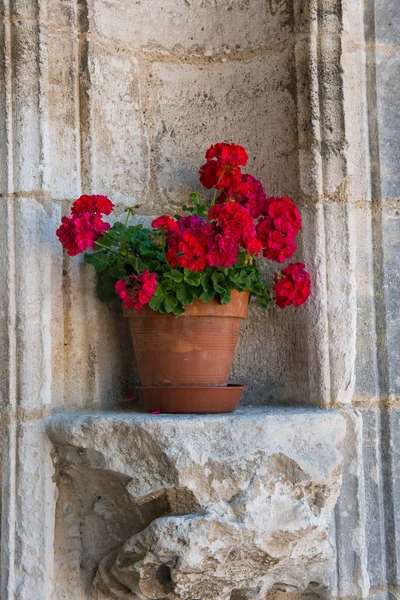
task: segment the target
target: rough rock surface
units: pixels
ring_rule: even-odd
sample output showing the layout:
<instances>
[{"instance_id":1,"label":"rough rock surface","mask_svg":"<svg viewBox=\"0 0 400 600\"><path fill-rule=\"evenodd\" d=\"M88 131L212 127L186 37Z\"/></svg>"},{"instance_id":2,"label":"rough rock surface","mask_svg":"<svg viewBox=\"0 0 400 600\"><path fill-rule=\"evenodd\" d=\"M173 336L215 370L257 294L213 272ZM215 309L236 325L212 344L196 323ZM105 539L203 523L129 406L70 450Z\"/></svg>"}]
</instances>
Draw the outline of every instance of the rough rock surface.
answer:
<instances>
[{"instance_id":1,"label":"rough rock surface","mask_svg":"<svg viewBox=\"0 0 400 600\"><path fill-rule=\"evenodd\" d=\"M150 415L137 413L106 413L62 414L52 417L48 426L49 437L57 447L58 472L68 472L71 479L88 476L92 470L117 473L124 478L126 489L135 506L145 507L158 499L164 502L164 512L101 559L92 593L93 598L216 600L264 599L270 590L293 591L328 587L332 569L333 549L328 539L328 525L340 490L342 467L341 446L346 430L344 418L338 412L306 409L267 409L242 409L231 415L187 416ZM102 496L93 509L110 521L115 503Z\"/></svg>"}]
</instances>

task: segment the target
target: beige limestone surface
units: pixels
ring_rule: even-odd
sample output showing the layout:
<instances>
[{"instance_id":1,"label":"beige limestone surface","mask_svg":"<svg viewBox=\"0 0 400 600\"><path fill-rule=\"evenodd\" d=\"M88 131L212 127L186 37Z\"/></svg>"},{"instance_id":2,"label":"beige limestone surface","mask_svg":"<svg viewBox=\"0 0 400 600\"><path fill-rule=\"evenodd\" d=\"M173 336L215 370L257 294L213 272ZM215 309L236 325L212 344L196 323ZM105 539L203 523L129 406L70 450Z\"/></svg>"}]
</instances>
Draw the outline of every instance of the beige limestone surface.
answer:
<instances>
[{"instance_id":1,"label":"beige limestone surface","mask_svg":"<svg viewBox=\"0 0 400 600\"><path fill-rule=\"evenodd\" d=\"M85 517L79 528L82 568L88 571L94 553L102 552L95 580L93 598L103 597L135 599L229 600L233 597L263 600L269 591L279 587L300 592L310 589L329 590L334 566L334 550L328 535L328 527L341 485L343 455L341 451L346 429L345 419L335 411L265 408L237 410L233 415L152 415L136 413L91 413L54 415L48 422L47 432L56 449L55 464L61 499L66 485L72 485L75 511L83 511ZM129 528L137 528L136 533L120 532L120 545L107 539L127 511L131 514ZM118 496L104 486L111 476L122 483ZM56 569L66 559L62 546L56 557ZM68 578L61 584L68 589L72 580ZM85 489L89 480L94 489ZM96 499L93 506L89 495Z\"/></svg>"}]
</instances>

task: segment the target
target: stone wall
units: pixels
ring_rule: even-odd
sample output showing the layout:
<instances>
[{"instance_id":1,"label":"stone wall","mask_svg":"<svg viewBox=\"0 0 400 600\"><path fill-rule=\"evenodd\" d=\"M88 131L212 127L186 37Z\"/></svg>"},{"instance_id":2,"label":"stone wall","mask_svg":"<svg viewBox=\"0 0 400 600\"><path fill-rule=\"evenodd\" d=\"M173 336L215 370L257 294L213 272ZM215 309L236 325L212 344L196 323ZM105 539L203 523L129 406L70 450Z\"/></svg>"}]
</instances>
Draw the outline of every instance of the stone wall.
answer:
<instances>
[{"instance_id":1,"label":"stone wall","mask_svg":"<svg viewBox=\"0 0 400 600\"><path fill-rule=\"evenodd\" d=\"M400 332L398 310L400 110L396 92L400 66L400 9L397 0L107 0L0 0L0 407L3 432L2 456L1 599L78 600L53 589L54 484L50 450L42 419L52 410L115 408L138 381L127 327L117 307L106 307L94 298L95 275L78 258L70 259L62 253L54 231L72 200L85 191L110 195L120 213L126 205L139 203L141 216L178 211L190 191L199 189L197 170L207 146L222 139L243 144L250 153L249 170L261 179L268 194L289 194L301 207L304 223L298 254L310 267L314 284L312 301L297 312L272 310L266 314L253 306L243 327L231 380L249 385L244 404L343 407L348 427L344 481L331 536L337 547L336 580L331 597L390 599L399 596L399 529L398 448ZM73 555L79 542L73 527L64 529L65 545Z\"/></svg>"},{"instance_id":2,"label":"stone wall","mask_svg":"<svg viewBox=\"0 0 400 600\"><path fill-rule=\"evenodd\" d=\"M205 2L188 3L182 0L159 4L93 1L77 8L71 3L58 3L49 14L49 80L48 113L50 153L49 188L65 211L69 201L83 191L97 191L108 195L121 206L139 203L143 214L174 213L188 198L190 191L199 190L198 169L210 144L227 137L246 146L250 153L249 169L260 177L271 194L287 194L297 198L300 194L298 156L294 15L291 3L241 2L223 2L218 6ZM117 353L112 341L120 339L120 332L104 307L96 306L98 313L82 305L80 272L75 259L65 264L63 300L66 344L63 348L66 366L61 372L67 392L85 404L113 402L138 380L132 375L130 346ZM291 401L307 396L307 352L301 333L282 345L282 337L299 328L298 316L283 317L277 310L267 315L254 309L232 377L251 386L248 402L264 403L266 391L270 401ZM96 319L109 321L110 351L100 350L94 332L101 331ZM93 277L86 269L82 271L92 305ZM76 368L85 379L84 385L67 374ZM57 360L57 392L62 391L59 380L61 361ZM60 152L60 138L66 141Z\"/></svg>"}]
</instances>

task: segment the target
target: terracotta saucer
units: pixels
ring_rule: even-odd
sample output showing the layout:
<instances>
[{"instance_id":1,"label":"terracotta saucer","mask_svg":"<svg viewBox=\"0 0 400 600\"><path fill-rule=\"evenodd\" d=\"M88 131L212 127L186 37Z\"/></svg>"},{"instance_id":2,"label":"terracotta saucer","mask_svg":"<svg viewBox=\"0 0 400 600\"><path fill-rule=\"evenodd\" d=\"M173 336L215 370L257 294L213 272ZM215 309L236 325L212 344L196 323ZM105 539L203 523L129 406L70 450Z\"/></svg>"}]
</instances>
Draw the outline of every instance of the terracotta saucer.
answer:
<instances>
[{"instance_id":1,"label":"terracotta saucer","mask_svg":"<svg viewBox=\"0 0 400 600\"><path fill-rule=\"evenodd\" d=\"M212 413L227 413L232 412L237 408L243 391L246 386L238 385L230 385L226 386L143 386L138 388L145 408L148 412L175 413L207 414Z\"/></svg>"}]
</instances>

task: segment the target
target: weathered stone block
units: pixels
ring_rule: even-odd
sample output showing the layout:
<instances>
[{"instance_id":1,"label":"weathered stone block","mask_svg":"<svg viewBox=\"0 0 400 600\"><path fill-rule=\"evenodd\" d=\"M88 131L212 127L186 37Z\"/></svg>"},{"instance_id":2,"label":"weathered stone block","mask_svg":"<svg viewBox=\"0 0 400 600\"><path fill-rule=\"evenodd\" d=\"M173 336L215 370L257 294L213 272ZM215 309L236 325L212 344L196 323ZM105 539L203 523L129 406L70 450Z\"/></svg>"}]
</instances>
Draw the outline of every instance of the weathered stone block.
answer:
<instances>
[{"instance_id":1,"label":"weathered stone block","mask_svg":"<svg viewBox=\"0 0 400 600\"><path fill-rule=\"evenodd\" d=\"M62 338L53 350L57 350L57 358L53 365L53 401L56 406L65 406L65 396L70 397L69 406L76 408L110 408L119 404L125 395L134 391L136 365L127 320L122 317L120 307L117 303L113 306L103 304L96 297L96 276L95 271L83 263L82 257L69 258L65 256L65 263L58 268L62 270L58 275L62 279L63 297L58 309L62 319L58 333Z\"/></svg>"},{"instance_id":2,"label":"weathered stone block","mask_svg":"<svg viewBox=\"0 0 400 600\"><path fill-rule=\"evenodd\" d=\"M148 147L142 121L141 93L140 89L138 67L135 59L123 53L110 52L91 40L89 47L89 121L84 124L90 148L90 172L85 174L87 181L91 181L92 191L108 195L115 201L127 201L132 205L146 192L149 180L149 168Z\"/></svg>"},{"instance_id":3,"label":"weathered stone block","mask_svg":"<svg viewBox=\"0 0 400 600\"><path fill-rule=\"evenodd\" d=\"M44 0L11 0L10 5L10 11L12 15L17 16L33 18L37 18L39 15L40 8Z\"/></svg>"},{"instance_id":4,"label":"weathered stone block","mask_svg":"<svg viewBox=\"0 0 400 600\"><path fill-rule=\"evenodd\" d=\"M323 190L321 145L320 114L318 99L318 92L319 88L317 52L318 43L316 36L309 35L295 42L295 60L297 95L297 126L299 146L298 152L299 160L299 187L304 195L317 197L322 194Z\"/></svg>"},{"instance_id":5,"label":"weathered stone block","mask_svg":"<svg viewBox=\"0 0 400 600\"><path fill-rule=\"evenodd\" d=\"M399 46L400 28L400 6L397 0L375 0L375 30L376 42L380 44L385 44L395 46Z\"/></svg>"},{"instance_id":6,"label":"weathered stone block","mask_svg":"<svg viewBox=\"0 0 400 600\"><path fill-rule=\"evenodd\" d=\"M398 291L400 287L400 271L399 267L400 255L400 207L391 210L384 211L382 224L383 228L383 255L384 281L386 301L386 329L387 361L388 383L389 387L388 391L390 395L400 397L400 374L399 370L400 360L400 304Z\"/></svg>"},{"instance_id":7,"label":"weathered stone block","mask_svg":"<svg viewBox=\"0 0 400 600\"><path fill-rule=\"evenodd\" d=\"M400 198L400 172L399 168L400 160L400 106L398 100L398 89L396 84L400 76L400 51L390 52L383 50L376 50L376 91L378 99L376 108L379 132L379 165L380 193L383 198Z\"/></svg>"},{"instance_id":8,"label":"weathered stone block","mask_svg":"<svg viewBox=\"0 0 400 600\"><path fill-rule=\"evenodd\" d=\"M355 378L354 366L356 355L356 324L357 314L355 281L355 217L353 205L349 203L327 203L324 208L324 216L326 235L327 289L327 315L329 326L329 347L331 391L332 402L341 404L350 403L354 392Z\"/></svg>"},{"instance_id":9,"label":"weathered stone block","mask_svg":"<svg viewBox=\"0 0 400 600\"><path fill-rule=\"evenodd\" d=\"M68 30L73 31L76 26L77 11L79 10L79 2L75 2L74 0L49 0L47 7L47 13L49 26L58 30Z\"/></svg>"},{"instance_id":10,"label":"weathered stone block","mask_svg":"<svg viewBox=\"0 0 400 600\"><path fill-rule=\"evenodd\" d=\"M367 108L365 104L365 99L367 84L365 72L365 50L354 44L353 35L349 35L342 42L344 47L342 53L341 64L347 75L343 80L344 112L344 128L346 144L345 154L346 158L346 185L347 199L352 202L366 202L370 200L371 194L371 189L369 155L369 149L366 141L369 135L368 128Z\"/></svg>"},{"instance_id":11,"label":"weathered stone block","mask_svg":"<svg viewBox=\"0 0 400 600\"><path fill-rule=\"evenodd\" d=\"M367 545L365 532L366 514L364 477L363 434L363 422L361 413L350 407L341 411L347 422L346 437L344 444L343 487L335 510L334 531L334 536L337 552L337 595L331 594L335 598L348 598L360 600L369 597L370 585L367 561Z\"/></svg>"},{"instance_id":12,"label":"weathered stone block","mask_svg":"<svg viewBox=\"0 0 400 600\"><path fill-rule=\"evenodd\" d=\"M269 54L268 58L254 59L250 61L207 65L203 66L159 63L152 65L153 85L149 92L150 104L159 107L153 119L155 150L154 154L155 172L161 196L148 204L149 212L155 213L161 210L173 211L182 202L187 200L189 192L199 188L198 169L204 160L204 153L208 146L220 140L234 141L245 146L251 152L247 169L261 180L268 194L295 194L297 190L298 160L297 156L295 86L292 68L293 54L290 46L285 49ZM260 130L266 133L259 136Z\"/></svg>"},{"instance_id":13,"label":"weathered stone block","mask_svg":"<svg viewBox=\"0 0 400 600\"><path fill-rule=\"evenodd\" d=\"M45 405L51 403L51 341L50 333L51 313L51 256L52 250L51 241L55 233L48 229L51 222L51 207L48 214L44 205L32 198L17 198L9 201L8 223L10 228L14 228L14 243L19 252L10 259L15 262L15 274L16 280L12 282L9 290L15 304L7 316L10 320L9 325L12 331L10 343L18 358L16 375L18 383L16 390L16 403L21 409L33 411L41 409Z\"/></svg>"},{"instance_id":14,"label":"weathered stone block","mask_svg":"<svg viewBox=\"0 0 400 600\"><path fill-rule=\"evenodd\" d=\"M158 52L172 52L178 54L210 55L223 52L241 52L279 43L284 40L292 33L292 11L291 4L285 0L272 1L268 3L261 0L223 0L217 4L195 0L190 2L170 0L157 0L153 2L127 2L120 0L109 2L105 0L89 0L90 29L99 36L108 38L118 44Z\"/></svg>"},{"instance_id":15,"label":"weathered stone block","mask_svg":"<svg viewBox=\"0 0 400 600\"><path fill-rule=\"evenodd\" d=\"M267 311L258 307L254 301L250 304L248 317L241 324L238 344L235 354L230 377L230 382L243 384L247 386L241 402L251 406L307 404L312 405L309 394L310 390L308 376L309 358L306 336L301 335L302 325L307 317L304 307L298 311L290 310L285 312L276 306ZM264 265L266 279L273 274L274 265Z\"/></svg>"},{"instance_id":16,"label":"weathered stone block","mask_svg":"<svg viewBox=\"0 0 400 600\"><path fill-rule=\"evenodd\" d=\"M368 571L372 590L378 590L386 578L386 554L384 514L382 469L380 448L381 444L381 410L362 410L363 428L363 447L365 494L366 532L366 540L368 552Z\"/></svg>"},{"instance_id":17,"label":"weathered stone block","mask_svg":"<svg viewBox=\"0 0 400 600\"><path fill-rule=\"evenodd\" d=\"M2 430L2 442L4 455L2 507L1 562L0 597L5 598L28 598L32 600L42 600L50 598L52 594L54 529L55 486L51 479L54 473L50 456L51 446L45 432L43 421L26 423L12 423Z\"/></svg>"},{"instance_id":18,"label":"weathered stone block","mask_svg":"<svg viewBox=\"0 0 400 600\"><path fill-rule=\"evenodd\" d=\"M400 454L399 450L400 438L400 411L397 407L393 409L381 411L381 449L382 471L382 486L383 498L382 507L384 512L385 526L386 576L388 582L396 588L400 585L400 544L399 540L400 524Z\"/></svg>"},{"instance_id":19,"label":"weathered stone block","mask_svg":"<svg viewBox=\"0 0 400 600\"><path fill-rule=\"evenodd\" d=\"M49 85L48 94L49 116L49 141L52 159L49 186L54 198L76 198L80 191L80 146L79 117L76 107L79 100L77 90L78 75L77 71L78 49L79 42L71 36L60 36L56 35L49 37Z\"/></svg>"},{"instance_id":20,"label":"weathered stone block","mask_svg":"<svg viewBox=\"0 0 400 600\"><path fill-rule=\"evenodd\" d=\"M374 294L373 251L372 226L371 212L368 208L355 210L356 216L356 237L357 241L356 256L356 266L355 271L357 290L357 340L355 368L356 381L355 390L358 400L368 400L378 395L377 374L377 338L373 298Z\"/></svg>"},{"instance_id":21,"label":"weathered stone block","mask_svg":"<svg viewBox=\"0 0 400 600\"><path fill-rule=\"evenodd\" d=\"M42 108L40 100L40 70L44 67L45 57L40 57L39 34L38 22L33 20L15 20L11 25L11 48L12 60L11 64L13 81L12 94L13 109L12 114L13 156L14 187L13 191L24 192L29 192L42 189L43 169L42 159L43 139L43 131L41 125L41 118Z\"/></svg>"},{"instance_id":22,"label":"weathered stone block","mask_svg":"<svg viewBox=\"0 0 400 600\"><path fill-rule=\"evenodd\" d=\"M188 416L184 415L111 414L56 415L48 421L48 434L57 448L60 471L75 481L76 491L81 489L87 473L120 476L120 482L108 493L104 485L93 510L104 520L112 521L120 503L126 503L128 492L132 514L132 529L141 511L157 507L161 514L149 522L150 513L142 517L142 526L134 533L121 533L121 546L105 556L99 567L96 584L113 598L128 597L169 599L230 600L233 594L260 600L276 585L299 591L318 585L328 586L332 567L333 551L328 539L328 524L340 490L342 458L340 448L345 432L345 420L336 412L294 409L239 410L233 415Z\"/></svg>"},{"instance_id":23,"label":"weathered stone block","mask_svg":"<svg viewBox=\"0 0 400 600\"><path fill-rule=\"evenodd\" d=\"M7 66L8 61L7 52L7 41L8 34L5 20L0 20L0 71L1 75L0 80L0 138L2 141L0 145L0 193L7 193L9 185L9 175L8 154L9 148L8 139L8 128L10 107L7 104L7 85L9 74Z\"/></svg>"}]
</instances>

